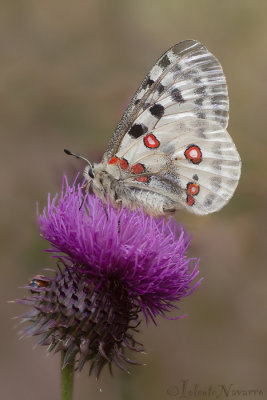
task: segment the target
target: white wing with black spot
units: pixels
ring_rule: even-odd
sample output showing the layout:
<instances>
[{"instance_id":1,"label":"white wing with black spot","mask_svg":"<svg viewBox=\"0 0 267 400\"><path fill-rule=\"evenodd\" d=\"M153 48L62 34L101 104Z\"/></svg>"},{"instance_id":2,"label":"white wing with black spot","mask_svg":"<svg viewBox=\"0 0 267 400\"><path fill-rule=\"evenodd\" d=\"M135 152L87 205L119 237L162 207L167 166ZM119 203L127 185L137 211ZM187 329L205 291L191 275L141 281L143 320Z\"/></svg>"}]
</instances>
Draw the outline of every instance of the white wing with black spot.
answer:
<instances>
[{"instance_id":1,"label":"white wing with black spot","mask_svg":"<svg viewBox=\"0 0 267 400\"><path fill-rule=\"evenodd\" d=\"M174 46L159 59L145 79L136 93L113 136L110 146L104 156L104 160L107 164L107 171L115 176L120 170L120 176L127 185L137 185L151 191L166 195L175 201L178 207L186 207L189 211L199 214L205 214L216 211L225 205L232 196L239 180L241 165L240 158L233 142L227 131L229 103L226 82L220 63L204 46L194 40L188 40Z\"/></svg>"}]
</instances>

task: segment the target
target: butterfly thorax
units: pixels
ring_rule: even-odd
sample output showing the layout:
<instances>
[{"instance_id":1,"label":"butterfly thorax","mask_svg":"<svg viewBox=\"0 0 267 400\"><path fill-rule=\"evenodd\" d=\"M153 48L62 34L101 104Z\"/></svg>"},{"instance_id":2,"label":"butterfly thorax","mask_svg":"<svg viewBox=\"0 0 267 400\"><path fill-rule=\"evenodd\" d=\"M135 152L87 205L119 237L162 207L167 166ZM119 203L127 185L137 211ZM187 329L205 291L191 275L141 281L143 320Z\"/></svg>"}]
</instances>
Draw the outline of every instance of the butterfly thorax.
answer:
<instances>
[{"instance_id":1,"label":"butterfly thorax","mask_svg":"<svg viewBox=\"0 0 267 400\"><path fill-rule=\"evenodd\" d=\"M118 202L119 198L117 193L119 185L119 181L105 170L105 165L102 163L98 163L93 166L94 167L90 170L93 171L93 178L89 175L90 168L86 167L84 171L84 175L88 182L88 189L92 192L96 194L105 204L108 198L112 205L118 206Z\"/></svg>"}]
</instances>

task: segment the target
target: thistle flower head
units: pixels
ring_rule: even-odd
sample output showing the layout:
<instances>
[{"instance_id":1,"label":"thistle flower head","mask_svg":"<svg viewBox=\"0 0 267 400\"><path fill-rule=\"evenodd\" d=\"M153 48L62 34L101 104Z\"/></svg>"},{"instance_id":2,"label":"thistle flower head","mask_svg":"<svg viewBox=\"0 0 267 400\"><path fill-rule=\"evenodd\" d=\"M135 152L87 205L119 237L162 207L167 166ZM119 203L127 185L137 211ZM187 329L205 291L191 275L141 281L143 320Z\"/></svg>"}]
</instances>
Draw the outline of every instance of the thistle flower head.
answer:
<instances>
[{"instance_id":1,"label":"thistle flower head","mask_svg":"<svg viewBox=\"0 0 267 400\"><path fill-rule=\"evenodd\" d=\"M60 261L59 272L51 278L38 275L29 283L30 295L19 301L32 306L31 311L22 318L29 323L25 331L25 335L40 335L39 344L48 345L50 350L65 350L65 365L76 358L77 368L81 370L87 359L91 362L90 370L95 370L98 376L106 362L110 367L113 362L125 370L125 362L132 362L125 354L126 348L140 352L143 348L135 339L133 335L140 323L140 316L142 312L147 321L154 320L158 314L164 315L176 306L175 302L190 294L199 285L193 282L198 273L198 260L185 256L190 242L186 231L172 220L156 219L144 214L141 210L131 212L124 208L119 211L111 206L108 201L105 206L96 196L87 195L84 200L80 184L70 185L65 177L61 193L53 198L48 195L48 204L38 218L42 236L50 243L49 252Z\"/></svg>"}]
</instances>

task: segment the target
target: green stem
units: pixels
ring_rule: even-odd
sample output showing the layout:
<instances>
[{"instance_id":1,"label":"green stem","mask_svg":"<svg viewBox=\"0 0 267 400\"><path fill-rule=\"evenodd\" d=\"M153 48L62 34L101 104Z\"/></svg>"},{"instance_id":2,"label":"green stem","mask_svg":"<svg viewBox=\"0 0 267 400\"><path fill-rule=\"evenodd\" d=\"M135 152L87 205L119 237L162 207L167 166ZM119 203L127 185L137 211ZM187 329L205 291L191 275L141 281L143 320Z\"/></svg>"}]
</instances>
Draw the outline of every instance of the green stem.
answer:
<instances>
[{"instance_id":1,"label":"green stem","mask_svg":"<svg viewBox=\"0 0 267 400\"><path fill-rule=\"evenodd\" d=\"M67 364L64 368L62 368L64 359L65 353L63 350L61 353L61 395L60 399L63 400L72 400L73 398L73 391L74 371L74 363Z\"/></svg>"}]
</instances>

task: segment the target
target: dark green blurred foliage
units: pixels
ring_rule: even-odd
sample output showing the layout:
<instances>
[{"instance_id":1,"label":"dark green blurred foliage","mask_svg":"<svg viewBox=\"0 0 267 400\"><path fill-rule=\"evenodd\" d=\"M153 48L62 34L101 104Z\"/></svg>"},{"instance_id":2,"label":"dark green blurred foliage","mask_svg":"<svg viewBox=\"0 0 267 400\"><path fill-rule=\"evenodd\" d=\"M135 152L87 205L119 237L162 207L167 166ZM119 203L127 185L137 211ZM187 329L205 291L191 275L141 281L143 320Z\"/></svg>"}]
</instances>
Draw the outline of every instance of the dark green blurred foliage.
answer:
<instances>
[{"instance_id":1,"label":"dark green blurred foliage","mask_svg":"<svg viewBox=\"0 0 267 400\"><path fill-rule=\"evenodd\" d=\"M36 201L43 207L48 193L60 190L62 173L72 176L83 167L83 162L64 156L63 147L79 152L94 161L100 159L106 145L128 102L151 65L167 48L184 39L193 38L203 42L218 58L223 66L229 86L230 104L230 119L229 130L241 155L243 166L240 184L233 199L221 212L205 217L196 217L181 213L176 216L193 234L193 252L201 257L201 273L205 279L198 291L183 302L179 315L187 313L188 317L179 321L159 320L158 327L143 327L139 340L145 344L148 354L139 358L148 366L133 368L131 376L121 385L123 377L117 372L113 381L106 373L97 385L93 379L87 379L86 370L76 380L76 399L169 399L168 388L181 384L181 379L188 379L191 385L198 384L204 388L208 385L231 384L240 389L265 389L267 356L266 287L267 278L265 252L266 232L266 105L267 29L266 22L267 4L265 0L206 1L192 0L169 1L91 0L65 1L3 0L0 7L0 84L1 96L0 119L1 145L1 239L2 273L0 390L2 399L58 398L59 357L53 356L46 358L44 349L31 350L35 340L19 341L11 317L22 312L22 308L6 304L7 300L22 296L21 287L33 276L54 263L42 250L48 246L40 239L36 219Z\"/></svg>"}]
</instances>

